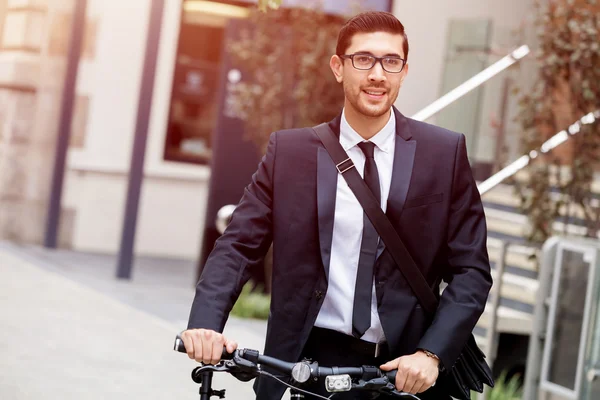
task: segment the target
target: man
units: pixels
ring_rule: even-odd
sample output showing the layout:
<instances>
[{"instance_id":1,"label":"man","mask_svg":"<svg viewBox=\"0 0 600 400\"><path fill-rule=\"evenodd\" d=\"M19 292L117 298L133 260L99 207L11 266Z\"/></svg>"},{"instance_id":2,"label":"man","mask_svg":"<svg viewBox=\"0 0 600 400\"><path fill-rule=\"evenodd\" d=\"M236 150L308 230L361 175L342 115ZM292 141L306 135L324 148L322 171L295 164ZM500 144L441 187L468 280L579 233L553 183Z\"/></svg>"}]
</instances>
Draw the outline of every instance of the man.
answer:
<instances>
[{"instance_id":1,"label":"man","mask_svg":"<svg viewBox=\"0 0 600 400\"><path fill-rule=\"evenodd\" d=\"M363 210L314 132L309 127L272 133L267 151L235 211L228 229L217 242L200 276L187 330L182 335L189 357L207 363L218 363L224 344L231 353L238 344L220 334L231 309L248 277L248 268L261 259L273 241L274 253L271 308L264 353L289 361L308 357L324 365L381 365L384 370L397 369L396 389L417 395L424 399L450 399L435 383L440 369L451 368L483 310L492 282L486 247L486 229L482 204L467 160L465 136L407 118L392 106L407 74L408 40L402 24L390 13L368 12L353 17L341 29L335 54L329 64L345 95L344 111L329 125L368 184L435 293L443 279L448 282L434 317L426 315L399 269L386 254L387 250L364 215ZM286 388L270 378L259 378L255 384L258 399L280 399ZM311 389L325 394L323 384L316 384ZM361 398L359 394L348 393L339 399Z\"/></svg>"}]
</instances>

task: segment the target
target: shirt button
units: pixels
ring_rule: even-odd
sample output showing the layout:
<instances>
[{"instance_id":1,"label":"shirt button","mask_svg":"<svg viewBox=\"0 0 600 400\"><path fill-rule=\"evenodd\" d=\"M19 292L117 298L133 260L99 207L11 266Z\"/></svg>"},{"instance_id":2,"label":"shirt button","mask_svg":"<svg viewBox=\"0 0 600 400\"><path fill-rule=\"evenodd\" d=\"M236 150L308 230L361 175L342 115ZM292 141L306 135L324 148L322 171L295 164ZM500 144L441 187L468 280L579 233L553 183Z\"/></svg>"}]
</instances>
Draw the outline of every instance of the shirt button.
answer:
<instances>
[{"instance_id":1,"label":"shirt button","mask_svg":"<svg viewBox=\"0 0 600 400\"><path fill-rule=\"evenodd\" d=\"M323 297L323 292L319 290L315 290L314 295L315 293L315 297L317 300L321 300Z\"/></svg>"}]
</instances>

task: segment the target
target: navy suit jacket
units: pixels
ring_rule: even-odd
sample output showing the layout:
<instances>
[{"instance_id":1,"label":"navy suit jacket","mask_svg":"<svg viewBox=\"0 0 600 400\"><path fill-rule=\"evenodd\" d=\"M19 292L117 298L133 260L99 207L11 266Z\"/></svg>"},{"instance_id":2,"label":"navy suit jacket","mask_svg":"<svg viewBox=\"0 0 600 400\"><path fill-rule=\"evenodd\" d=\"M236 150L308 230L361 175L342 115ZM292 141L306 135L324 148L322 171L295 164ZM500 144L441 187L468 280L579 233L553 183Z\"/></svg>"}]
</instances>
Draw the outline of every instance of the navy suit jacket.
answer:
<instances>
[{"instance_id":1,"label":"navy suit jacket","mask_svg":"<svg viewBox=\"0 0 600 400\"><path fill-rule=\"evenodd\" d=\"M433 290L438 294L441 280L448 282L435 316L428 316L421 307L402 274L385 249L377 261L374 272L379 316L392 357L411 354L419 347L436 353L446 367L452 366L483 311L492 282L486 246L486 227L482 203L468 162L464 135L407 118L394 108L396 120L396 145L387 215L402 239ZM229 313L249 277L249 266L260 262L273 242L272 298L264 353L289 361L298 360L323 302L327 287L337 183L341 179L332 160L311 128L277 131L271 135L267 151L234 213L230 225L217 241L200 277L191 311L188 328L207 328L222 332ZM280 399L285 388L272 379L258 379L255 387L259 399ZM341 115L328 124L339 135Z\"/></svg>"}]
</instances>

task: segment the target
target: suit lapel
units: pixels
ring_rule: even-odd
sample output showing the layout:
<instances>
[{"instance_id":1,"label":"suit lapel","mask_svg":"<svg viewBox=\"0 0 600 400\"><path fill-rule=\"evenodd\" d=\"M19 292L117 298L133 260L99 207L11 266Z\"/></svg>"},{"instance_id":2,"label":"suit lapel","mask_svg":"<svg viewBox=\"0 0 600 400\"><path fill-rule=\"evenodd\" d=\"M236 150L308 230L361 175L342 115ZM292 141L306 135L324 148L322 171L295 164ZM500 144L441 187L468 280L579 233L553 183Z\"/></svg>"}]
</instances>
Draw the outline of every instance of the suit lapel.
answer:
<instances>
[{"instance_id":1,"label":"suit lapel","mask_svg":"<svg viewBox=\"0 0 600 400\"><path fill-rule=\"evenodd\" d=\"M395 114L396 122L396 132L395 149L391 183L388 198L386 214L390 217L395 217L399 216L404 206L408 192L412 175L414 161L417 143L412 137L407 119L394 106L393 110ZM380 255L384 247L378 252ZM395 218L391 218L393 223Z\"/></svg>"},{"instance_id":2,"label":"suit lapel","mask_svg":"<svg viewBox=\"0 0 600 400\"><path fill-rule=\"evenodd\" d=\"M318 217L319 239L321 256L327 280L329 277L329 269L332 243L337 186L338 173L335 164L326 149L322 145L318 147L317 162L317 203ZM339 129L341 118L341 114L328 124L335 134L339 136Z\"/></svg>"},{"instance_id":3,"label":"suit lapel","mask_svg":"<svg viewBox=\"0 0 600 400\"><path fill-rule=\"evenodd\" d=\"M389 195L388 197L387 212L398 216L405 203L409 188L412 175L417 143L416 141L412 139L407 119L394 108L396 116L396 137L394 158L392 176Z\"/></svg>"},{"instance_id":4,"label":"suit lapel","mask_svg":"<svg viewBox=\"0 0 600 400\"><path fill-rule=\"evenodd\" d=\"M318 150L317 181L317 195L318 215L319 235L321 255L327 278L329 277L329 267L331 251L334 220L335 205L338 173L334 163L325 148L319 146Z\"/></svg>"}]
</instances>

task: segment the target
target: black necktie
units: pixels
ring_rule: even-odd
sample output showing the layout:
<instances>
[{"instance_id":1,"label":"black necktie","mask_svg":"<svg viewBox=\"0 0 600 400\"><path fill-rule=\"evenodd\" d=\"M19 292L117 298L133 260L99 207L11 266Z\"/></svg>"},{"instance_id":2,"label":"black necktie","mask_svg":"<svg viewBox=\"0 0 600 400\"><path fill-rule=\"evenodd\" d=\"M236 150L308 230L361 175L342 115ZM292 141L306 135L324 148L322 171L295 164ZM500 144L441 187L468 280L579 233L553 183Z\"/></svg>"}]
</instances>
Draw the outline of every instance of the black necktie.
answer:
<instances>
[{"instance_id":1,"label":"black necktie","mask_svg":"<svg viewBox=\"0 0 600 400\"><path fill-rule=\"evenodd\" d=\"M364 223L355 290L353 312L353 335L361 338L371 325L371 305L374 263L375 264L378 242L378 234L364 212L363 213L363 219ZM358 145L366 156L364 172L364 179L367 185L371 190L378 202L381 201L379 178L378 172L374 157L374 143L370 142L363 142Z\"/></svg>"}]
</instances>

